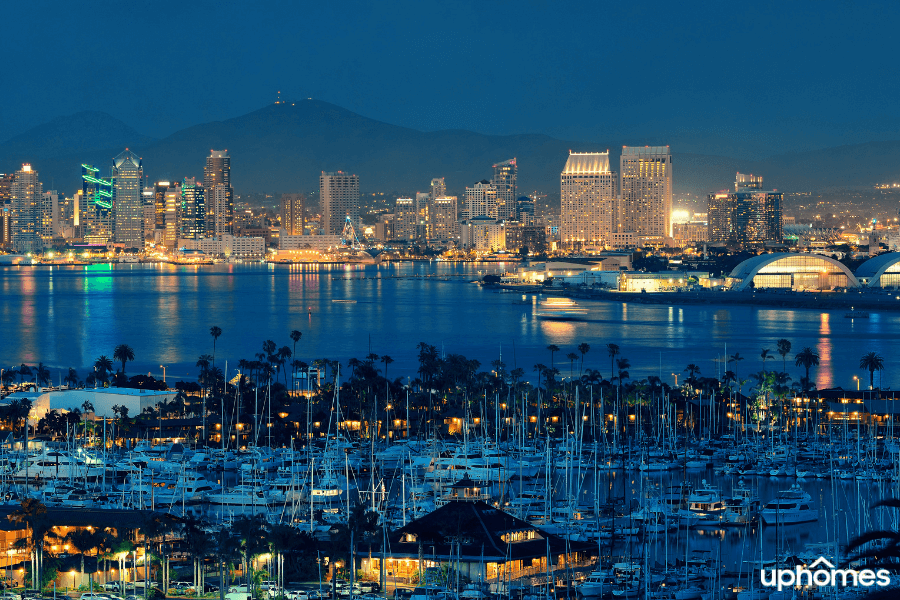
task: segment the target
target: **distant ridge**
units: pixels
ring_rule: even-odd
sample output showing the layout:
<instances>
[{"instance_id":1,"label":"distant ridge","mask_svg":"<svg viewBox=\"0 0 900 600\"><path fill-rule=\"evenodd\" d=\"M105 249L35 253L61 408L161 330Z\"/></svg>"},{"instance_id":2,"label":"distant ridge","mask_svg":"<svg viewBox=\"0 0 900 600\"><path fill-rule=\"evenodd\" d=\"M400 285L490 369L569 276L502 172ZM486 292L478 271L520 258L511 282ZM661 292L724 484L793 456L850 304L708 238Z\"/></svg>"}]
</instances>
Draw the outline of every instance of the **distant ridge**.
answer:
<instances>
[{"instance_id":1,"label":"distant ridge","mask_svg":"<svg viewBox=\"0 0 900 600\"><path fill-rule=\"evenodd\" d=\"M114 156L127 146L143 157L145 172L152 181L201 175L209 149L227 149L232 157L232 182L239 193L265 191L317 190L320 171L345 170L359 175L362 191L424 191L433 177L446 176L449 193L461 194L465 186L490 176L493 163L515 157L519 160L519 192L559 193L559 175L570 149L580 151L610 151L611 168L618 170L618 158L622 144L636 144L631 140L606 140L596 143L565 141L540 134L494 136L459 130L423 132L374 120L322 101L304 100L291 104L274 104L235 118L192 126L159 140L145 137L106 113L90 112L59 118L0 144L0 173L16 169L24 162L32 162L44 181L55 180L57 189L70 194L79 186L79 164L89 161L105 170ZM685 193L701 194L731 187L736 170L764 175L766 186L787 191L869 186L876 182L900 180L900 141L870 143L776 156L760 161L679 152L673 145L676 196Z\"/></svg>"}]
</instances>

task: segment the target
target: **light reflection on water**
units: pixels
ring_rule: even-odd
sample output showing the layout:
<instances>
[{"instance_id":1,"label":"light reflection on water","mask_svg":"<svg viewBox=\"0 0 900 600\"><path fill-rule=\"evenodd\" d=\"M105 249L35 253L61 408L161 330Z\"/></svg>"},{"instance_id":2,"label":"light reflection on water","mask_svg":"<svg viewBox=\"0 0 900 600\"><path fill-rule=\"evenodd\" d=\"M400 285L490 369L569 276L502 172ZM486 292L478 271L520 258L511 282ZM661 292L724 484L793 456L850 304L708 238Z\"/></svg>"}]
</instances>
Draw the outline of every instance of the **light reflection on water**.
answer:
<instances>
[{"instance_id":1,"label":"light reflection on water","mask_svg":"<svg viewBox=\"0 0 900 600\"><path fill-rule=\"evenodd\" d=\"M859 356L877 350L885 359L884 385L889 387L899 370L898 358L891 350L892 333L900 323L900 313L876 313L869 319L844 319L843 311L779 310L747 306L697 305L673 306L578 300L589 311L586 322L540 322L532 314L541 298L533 294L501 293L469 283L498 268L496 264L406 263L395 265L238 265L188 266L128 264L81 267L0 267L0 288L4 293L0 314L0 366L41 361L55 368L77 367L81 371L101 354L111 355L116 344L127 343L135 349L134 372L160 373L159 364L167 364L169 377L196 377L196 358L213 350L208 328L215 324L223 329L216 354L235 366L239 358L252 358L266 338L291 347L288 334L293 328L304 332L298 347L299 358L308 362L318 357L345 360L372 352L392 355L394 373L415 373L417 342L425 341L448 353L460 353L489 365L503 346L507 368L522 367L531 376L533 364L551 362L546 346L556 343L563 357L583 341L591 345L584 364L608 376L607 342L621 346L621 356L629 359L632 379L659 373L681 373L688 362L698 364L704 377L720 373L722 356L739 352L746 360L730 366L742 379L760 370L760 348L774 349L778 338L791 340L793 348L786 365L793 381L799 381L803 370L793 365L792 355L808 345L818 351L821 365L810 372L819 387L854 385L853 374L866 382L869 374L858 369ZM356 304L332 303L333 299L352 299ZM434 275L453 276L450 281L436 281Z\"/></svg>"}]
</instances>

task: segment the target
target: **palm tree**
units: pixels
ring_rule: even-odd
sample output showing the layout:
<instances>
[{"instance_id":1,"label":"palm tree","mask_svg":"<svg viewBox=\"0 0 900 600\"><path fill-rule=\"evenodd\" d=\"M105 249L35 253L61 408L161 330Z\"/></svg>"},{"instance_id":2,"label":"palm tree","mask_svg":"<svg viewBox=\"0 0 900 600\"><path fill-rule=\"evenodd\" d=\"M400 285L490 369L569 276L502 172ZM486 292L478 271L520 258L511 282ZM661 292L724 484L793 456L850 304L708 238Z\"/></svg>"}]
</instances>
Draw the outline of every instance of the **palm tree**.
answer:
<instances>
[{"instance_id":1,"label":"palm tree","mask_svg":"<svg viewBox=\"0 0 900 600\"><path fill-rule=\"evenodd\" d=\"M620 354L620 348L617 344L609 343L606 345L609 358L611 362L610 379L611 381L615 376L614 365L615 357Z\"/></svg>"},{"instance_id":2,"label":"palm tree","mask_svg":"<svg viewBox=\"0 0 900 600\"><path fill-rule=\"evenodd\" d=\"M566 356L570 361L570 378L573 378L574 361L579 359L579 355L573 352L569 352Z\"/></svg>"},{"instance_id":3,"label":"palm tree","mask_svg":"<svg viewBox=\"0 0 900 600\"><path fill-rule=\"evenodd\" d=\"M36 562L32 580L32 589L40 589L44 541L50 535L53 524L47 516L46 506L36 499L26 498L21 503L20 508L9 514L8 519L14 523L27 525L28 537L18 541L35 553Z\"/></svg>"},{"instance_id":4,"label":"palm tree","mask_svg":"<svg viewBox=\"0 0 900 600\"><path fill-rule=\"evenodd\" d=\"M115 347L113 355L113 359L122 362L122 367L121 372L124 377L125 374L125 366L128 361L133 361L135 357L134 350L126 344L120 344Z\"/></svg>"},{"instance_id":5,"label":"palm tree","mask_svg":"<svg viewBox=\"0 0 900 600\"><path fill-rule=\"evenodd\" d=\"M33 373L32 368L27 365L23 363L18 369L18 373L20 378L20 383L24 383L24 377L30 377Z\"/></svg>"},{"instance_id":6,"label":"palm tree","mask_svg":"<svg viewBox=\"0 0 900 600\"><path fill-rule=\"evenodd\" d=\"M583 374L584 370L584 355L590 351L590 345L586 343L582 343L577 346L577 350L581 353L581 361L580 374Z\"/></svg>"},{"instance_id":7,"label":"palm tree","mask_svg":"<svg viewBox=\"0 0 900 600\"><path fill-rule=\"evenodd\" d=\"M806 392L811 388L811 384L809 375L811 367L819 365L819 355L809 347L805 347L803 350L795 355L795 365L805 367L805 377L802 381L803 387L803 391Z\"/></svg>"},{"instance_id":8,"label":"palm tree","mask_svg":"<svg viewBox=\"0 0 900 600\"><path fill-rule=\"evenodd\" d=\"M553 368L554 361L553 363L553 361L554 353L560 351L560 349L557 345L553 344L551 344L547 346L547 350L550 351L551 355L551 368Z\"/></svg>"},{"instance_id":9,"label":"palm tree","mask_svg":"<svg viewBox=\"0 0 900 600\"><path fill-rule=\"evenodd\" d=\"M45 385L49 384L50 380L50 373L48 368L41 362L37 366L34 370L34 374L38 385Z\"/></svg>"},{"instance_id":10,"label":"palm tree","mask_svg":"<svg viewBox=\"0 0 900 600\"><path fill-rule=\"evenodd\" d=\"M387 369L388 365L394 362L394 359L387 355L383 355L380 360L384 363L385 367L384 368L384 375L385 379L388 379L387 374Z\"/></svg>"},{"instance_id":11,"label":"palm tree","mask_svg":"<svg viewBox=\"0 0 900 600\"><path fill-rule=\"evenodd\" d=\"M769 349L763 348L760 353L760 357L763 364L763 371L765 371L766 362L765 361L770 359L774 359L774 357Z\"/></svg>"},{"instance_id":12,"label":"palm tree","mask_svg":"<svg viewBox=\"0 0 900 600\"><path fill-rule=\"evenodd\" d=\"M213 338L214 342L213 355L213 365L215 364L216 344L217 340L222 334L222 329L217 326L211 326L210 329L210 334Z\"/></svg>"},{"instance_id":13,"label":"palm tree","mask_svg":"<svg viewBox=\"0 0 900 600\"><path fill-rule=\"evenodd\" d=\"M786 356L791 352L792 346L791 342L786 339L779 339L776 343L777 353L781 355L783 359L783 372L786 372Z\"/></svg>"},{"instance_id":14,"label":"palm tree","mask_svg":"<svg viewBox=\"0 0 900 600\"><path fill-rule=\"evenodd\" d=\"M242 516L235 520L231 528L233 534L239 541L239 547L243 556L243 569L247 576L248 592L250 588L250 569L252 558L264 552L267 547L266 526L264 518L258 515L252 517Z\"/></svg>"},{"instance_id":15,"label":"palm tree","mask_svg":"<svg viewBox=\"0 0 900 600\"><path fill-rule=\"evenodd\" d=\"M859 359L859 367L867 369L870 373L870 383L869 390L874 389L874 373L876 370L881 371L884 367L884 358L875 352L869 352Z\"/></svg>"},{"instance_id":16,"label":"palm tree","mask_svg":"<svg viewBox=\"0 0 900 600\"><path fill-rule=\"evenodd\" d=\"M900 567L900 532L893 530L880 530L876 529L864 533L848 542L847 553L855 551L854 555L848 557L844 565L840 565L840 568L846 568L851 560L865 564L867 569L875 571L882 569L894 572ZM890 600L896 597L896 590L891 587L887 587L880 591L873 591L866 596L874 600ZM894 498L889 498L873 504L872 508L882 507L896 509L900 509L900 499ZM885 519L886 523L893 520ZM871 542L882 542L877 544Z\"/></svg>"},{"instance_id":17,"label":"palm tree","mask_svg":"<svg viewBox=\"0 0 900 600\"><path fill-rule=\"evenodd\" d=\"M700 374L700 367L692 362L683 370L689 373L688 381L692 383L692 387L694 387L695 381L695 374Z\"/></svg>"},{"instance_id":18,"label":"palm tree","mask_svg":"<svg viewBox=\"0 0 900 600\"><path fill-rule=\"evenodd\" d=\"M77 371L73 368L69 367L67 376L66 376L63 381L72 387L77 387L79 381Z\"/></svg>"},{"instance_id":19,"label":"palm tree","mask_svg":"<svg viewBox=\"0 0 900 600\"><path fill-rule=\"evenodd\" d=\"M97 358L94 364L95 372L95 379L102 381L107 381L107 374L113 370L113 363L111 359L105 355L102 355Z\"/></svg>"},{"instance_id":20,"label":"palm tree","mask_svg":"<svg viewBox=\"0 0 900 600\"><path fill-rule=\"evenodd\" d=\"M72 531L66 535L65 540L68 544L72 545L80 554L80 565L81 579L84 580L85 570L85 555L92 550L98 547L98 540L96 534L86 529Z\"/></svg>"}]
</instances>

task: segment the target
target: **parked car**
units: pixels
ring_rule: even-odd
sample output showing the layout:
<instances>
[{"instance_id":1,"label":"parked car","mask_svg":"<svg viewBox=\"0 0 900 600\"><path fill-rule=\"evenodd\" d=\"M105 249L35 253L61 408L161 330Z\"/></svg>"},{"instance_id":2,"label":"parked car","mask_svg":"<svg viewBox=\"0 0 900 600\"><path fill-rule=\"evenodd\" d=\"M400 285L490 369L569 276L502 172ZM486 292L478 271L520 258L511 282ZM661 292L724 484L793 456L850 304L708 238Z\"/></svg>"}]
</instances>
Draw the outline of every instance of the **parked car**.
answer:
<instances>
[{"instance_id":1,"label":"parked car","mask_svg":"<svg viewBox=\"0 0 900 600\"><path fill-rule=\"evenodd\" d=\"M244 592L230 592L225 595L225 600L251 600L251 594Z\"/></svg>"},{"instance_id":2,"label":"parked car","mask_svg":"<svg viewBox=\"0 0 900 600\"><path fill-rule=\"evenodd\" d=\"M286 590L282 593L287 600L310 600L310 595L306 591L302 590Z\"/></svg>"}]
</instances>

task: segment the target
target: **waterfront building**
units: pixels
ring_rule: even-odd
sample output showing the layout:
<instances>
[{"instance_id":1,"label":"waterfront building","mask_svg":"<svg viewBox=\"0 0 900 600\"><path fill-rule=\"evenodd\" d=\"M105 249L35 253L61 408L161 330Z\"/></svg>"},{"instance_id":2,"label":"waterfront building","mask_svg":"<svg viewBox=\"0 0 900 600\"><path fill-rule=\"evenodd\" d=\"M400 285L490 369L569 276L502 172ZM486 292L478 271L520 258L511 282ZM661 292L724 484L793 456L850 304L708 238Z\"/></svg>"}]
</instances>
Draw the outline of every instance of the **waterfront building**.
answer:
<instances>
[{"instance_id":1,"label":"waterfront building","mask_svg":"<svg viewBox=\"0 0 900 600\"><path fill-rule=\"evenodd\" d=\"M196 182L195 178L184 178L181 188L180 217L179 239L199 239L206 236L205 198L203 186Z\"/></svg>"},{"instance_id":2,"label":"waterfront building","mask_svg":"<svg viewBox=\"0 0 900 600\"><path fill-rule=\"evenodd\" d=\"M159 404L173 402L178 390L158 391L143 389L108 387L98 388L62 389L43 389L39 392L23 391L12 393L5 397L0 404L7 406L16 400L28 399L32 401L32 410L29 417L35 423L45 416L48 411L69 411L76 407L80 407L88 401L93 407L94 418L104 418L111 419L119 417L114 408L118 406L127 407L129 415L139 416L146 408L157 408Z\"/></svg>"},{"instance_id":3,"label":"waterfront building","mask_svg":"<svg viewBox=\"0 0 900 600\"><path fill-rule=\"evenodd\" d=\"M783 192L763 190L763 177L737 173L734 192L709 193L707 201L708 226L707 239L710 243L734 246L740 248L755 246L762 246L768 243L780 244L783 240Z\"/></svg>"},{"instance_id":4,"label":"waterfront building","mask_svg":"<svg viewBox=\"0 0 900 600\"><path fill-rule=\"evenodd\" d=\"M479 216L462 221L460 225L460 247L468 250L485 251L498 251L506 248L506 229L505 222L497 220L488 216Z\"/></svg>"},{"instance_id":5,"label":"waterfront building","mask_svg":"<svg viewBox=\"0 0 900 600\"><path fill-rule=\"evenodd\" d=\"M466 187L465 192L465 204L460 217L465 220L472 219L478 217L487 217L497 220L497 207L496 200L497 192L493 184L486 180L475 183L472 187Z\"/></svg>"},{"instance_id":6,"label":"waterfront building","mask_svg":"<svg viewBox=\"0 0 900 600\"><path fill-rule=\"evenodd\" d=\"M230 157L227 150L217 151L211 149L211 155L207 157L204 172L203 186L206 190L209 203L207 214L207 218L210 222L206 229L212 234L219 235L234 232L233 224L234 214L234 196L230 174ZM217 185L222 187L216 189Z\"/></svg>"},{"instance_id":7,"label":"waterfront building","mask_svg":"<svg viewBox=\"0 0 900 600\"><path fill-rule=\"evenodd\" d=\"M561 175L561 202L560 237L563 245L570 248L603 247L611 244L611 234L615 229L615 210L618 174L610 169L608 152L598 153L577 153L571 151Z\"/></svg>"},{"instance_id":8,"label":"waterfront building","mask_svg":"<svg viewBox=\"0 0 900 600\"><path fill-rule=\"evenodd\" d=\"M278 242L278 250L298 250L309 249L321 251L336 248L342 245L342 239L340 234L336 235L294 235L288 234L283 231L279 233Z\"/></svg>"},{"instance_id":9,"label":"waterfront building","mask_svg":"<svg viewBox=\"0 0 900 600\"><path fill-rule=\"evenodd\" d=\"M445 178L441 177L432 179L431 184L431 198L434 199L444 197L446 197L446 189Z\"/></svg>"},{"instance_id":10,"label":"waterfront building","mask_svg":"<svg viewBox=\"0 0 900 600\"><path fill-rule=\"evenodd\" d=\"M430 235L430 208L432 196L429 192L417 192L416 197L416 235L417 239L427 239Z\"/></svg>"},{"instance_id":11,"label":"waterfront building","mask_svg":"<svg viewBox=\"0 0 900 600\"><path fill-rule=\"evenodd\" d=\"M493 165L494 173L492 184L496 193L495 200L497 209L496 218L503 220L516 219L517 193L517 165L516 158L513 158Z\"/></svg>"},{"instance_id":12,"label":"waterfront building","mask_svg":"<svg viewBox=\"0 0 900 600\"><path fill-rule=\"evenodd\" d=\"M506 241L505 246L508 251L520 251L523 247L532 253L538 253L545 252L547 248L546 241L546 228L542 226L528 225L518 222L507 222L506 231Z\"/></svg>"},{"instance_id":13,"label":"waterfront building","mask_svg":"<svg viewBox=\"0 0 900 600\"><path fill-rule=\"evenodd\" d=\"M105 244L113 238L113 198L114 192L112 179L99 177L99 169L87 164L81 164L82 178L82 193L77 203L79 228L77 235L89 243Z\"/></svg>"},{"instance_id":14,"label":"waterfront building","mask_svg":"<svg viewBox=\"0 0 900 600\"><path fill-rule=\"evenodd\" d=\"M37 234L41 239L43 247L49 247L53 245L53 239L60 236L59 215L59 209L60 199L58 191L54 190L42 192L39 210L37 225Z\"/></svg>"},{"instance_id":15,"label":"waterfront building","mask_svg":"<svg viewBox=\"0 0 900 600\"><path fill-rule=\"evenodd\" d=\"M359 176L338 171L336 172L322 172L320 179L320 186L319 193L322 216L321 227L325 235L342 235L346 219L349 215L351 222L356 223L359 218Z\"/></svg>"},{"instance_id":16,"label":"waterfront building","mask_svg":"<svg viewBox=\"0 0 900 600\"><path fill-rule=\"evenodd\" d=\"M179 250L199 251L205 254L225 258L237 258L249 260L258 260L264 258L266 251L266 246L264 237L236 236L227 233L222 235L197 239L185 239L179 240Z\"/></svg>"},{"instance_id":17,"label":"waterfront building","mask_svg":"<svg viewBox=\"0 0 900 600\"><path fill-rule=\"evenodd\" d=\"M113 159L111 178L113 182L113 237L116 243L121 245L125 248L143 249L144 243L143 196L142 197L143 172L141 159L127 149Z\"/></svg>"},{"instance_id":18,"label":"waterfront building","mask_svg":"<svg viewBox=\"0 0 900 600\"><path fill-rule=\"evenodd\" d=\"M30 164L23 164L22 168L16 172L10 188L11 205L10 226L11 247L18 253L40 252L44 246L39 234L40 204L43 192L38 172L32 168Z\"/></svg>"},{"instance_id":19,"label":"waterfront building","mask_svg":"<svg viewBox=\"0 0 900 600\"><path fill-rule=\"evenodd\" d=\"M169 184L164 193L164 217L163 221L164 225L162 243L168 250L174 250L181 227L180 220L180 214L182 195L182 187L178 184Z\"/></svg>"},{"instance_id":20,"label":"waterfront building","mask_svg":"<svg viewBox=\"0 0 900 600\"><path fill-rule=\"evenodd\" d=\"M669 146L650 147L632 147L624 146L620 159L620 198L617 211L617 232L634 232L641 243L662 243L665 238L671 237L671 220L673 187L672 166L672 157Z\"/></svg>"},{"instance_id":21,"label":"waterfront building","mask_svg":"<svg viewBox=\"0 0 900 600\"><path fill-rule=\"evenodd\" d=\"M796 291L806 291L813 290L828 291L837 288L854 288L859 286L857 278L847 267L835 259L827 256L815 254L781 253L760 254L742 262L733 269L726 279L726 285L739 291L745 291L753 289L788 289Z\"/></svg>"},{"instance_id":22,"label":"waterfront building","mask_svg":"<svg viewBox=\"0 0 900 600\"><path fill-rule=\"evenodd\" d=\"M855 275L859 281L860 285L872 288L878 288L895 289L900 287L900 252L888 252L876 256L865 261L857 268Z\"/></svg>"},{"instance_id":23,"label":"waterfront building","mask_svg":"<svg viewBox=\"0 0 900 600\"><path fill-rule=\"evenodd\" d=\"M13 174L0 174L0 247L11 247L11 215L12 211L11 188L16 175Z\"/></svg>"},{"instance_id":24,"label":"waterfront building","mask_svg":"<svg viewBox=\"0 0 900 600\"><path fill-rule=\"evenodd\" d=\"M516 217L518 221L526 225L534 225L535 219L535 200L528 196L520 196L516 202Z\"/></svg>"},{"instance_id":25,"label":"waterfront building","mask_svg":"<svg viewBox=\"0 0 900 600\"><path fill-rule=\"evenodd\" d=\"M399 198L395 200L394 215L394 239L401 240L411 240L416 239L417 219L417 214L415 202L412 198Z\"/></svg>"},{"instance_id":26,"label":"waterfront building","mask_svg":"<svg viewBox=\"0 0 900 600\"><path fill-rule=\"evenodd\" d=\"M283 193L281 199L281 228L291 235L303 235L305 224L305 195L300 193Z\"/></svg>"},{"instance_id":27,"label":"waterfront building","mask_svg":"<svg viewBox=\"0 0 900 600\"><path fill-rule=\"evenodd\" d=\"M459 237L459 224L457 214L457 196L444 196L434 198L432 202L430 220L431 227L428 238L443 241L457 240Z\"/></svg>"},{"instance_id":28,"label":"waterfront building","mask_svg":"<svg viewBox=\"0 0 900 600\"><path fill-rule=\"evenodd\" d=\"M165 229L166 206L165 194L171 184L169 181L160 181L155 183L153 188L154 192L153 196L155 209L154 229L163 230Z\"/></svg>"}]
</instances>

